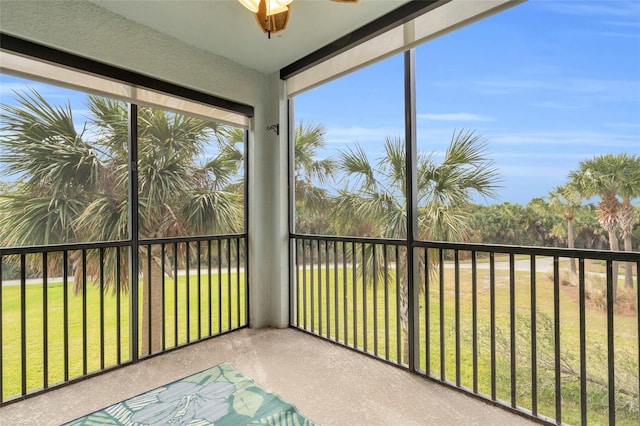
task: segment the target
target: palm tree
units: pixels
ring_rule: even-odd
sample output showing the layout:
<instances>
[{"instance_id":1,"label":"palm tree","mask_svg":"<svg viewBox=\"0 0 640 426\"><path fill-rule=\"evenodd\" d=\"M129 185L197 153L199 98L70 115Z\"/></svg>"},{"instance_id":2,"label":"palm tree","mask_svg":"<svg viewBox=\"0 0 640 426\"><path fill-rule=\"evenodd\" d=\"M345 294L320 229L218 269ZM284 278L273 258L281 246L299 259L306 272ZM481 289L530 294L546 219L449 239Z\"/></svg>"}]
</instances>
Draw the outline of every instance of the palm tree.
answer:
<instances>
[{"instance_id":1,"label":"palm tree","mask_svg":"<svg viewBox=\"0 0 640 426\"><path fill-rule=\"evenodd\" d=\"M631 155L624 155L623 159L625 163L623 167L624 178L620 182L619 192L622 202L619 213L619 224L621 231L621 236L624 241L624 247L625 251L633 251L632 238L633 229L638 222L634 208L631 203L631 200L640 196L640 157ZM625 265L625 288L633 289L633 282L632 263L628 262Z\"/></svg>"},{"instance_id":2,"label":"palm tree","mask_svg":"<svg viewBox=\"0 0 640 426\"><path fill-rule=\"evenodd\" d=\"M485 142L472 131L463 130L453 134L450 144L442 161L437 163L436 154L418 153L416 161L417 175L417 196L419 211L419 234L422 239L458 241L466 239L471 213L469 206L473 196L494 197L498 175L492 161L486 159ZM361 235L365 232L369 236L391 238L405 238L407 234L407 211L405 153L405 144L401 138L387 138L385 142L385 154L374 166L360 145L340 152L338 158L338 168L345 176L345 187L338 192L336 214L336 228L342 235ZM408 361L408 298L406 255L399 258L397 270L400 275L401 289L400 293L401 321L404 338L404 359ZM373 265L371 250L363 261L367 268L376 268L379 274L379 265Z\"/></svg>"},{"instance_id":3,"label":"palm tree","mask_svg":"<svg viewBox=\"0 0 640 426\"><path fill-rule=\"evenodd\" d=\"M318 151L326 146L325 135L326 131L322 125L306 124L302 120L294 130L294 185L296 216L296 229L301 232L326 233L325 212L331 210L331 198L326 189L322 187L333 176L335 165L333 158L317 159Z\"/></svg>"},{"instance_id":4,"label":"palm tree","mask_svg":"<svg viewBox=\"0 0 640 426\"><path fill-rule=\"evenodd\" d=\"M567 223L567 247L572 250L575 246L574 229L573 222L576 210L581 204L582 199L576 187L570 184L568 184L555 188L549 195L549 204L552 210L560 210ZM576 258L570 258L570 269L573 274L577 273Z\"/></svg>"},{"instance_id":5,"label":"palm tree","mask_svg":"<svg viewBox=\"0 0 640 426\"><path fill-rule=\"evenodd\" d=\"M6 246L120 240L128 237L128 147L127 106L121 102L96 96L88 96L88 107L93 115L92 126L94 140L88 142L84 132L78 133L75 128L71 106L53 107L35 89L22 93L16 93L16 106L2 105L0 151L0 162L6 165L4 173L18 177L15 192L0 196L0 224L3 229L11 229L2 242ZM138 117L139 238L153 238L238 231L242 222L242 196L233 186L239 163L232 161L228 150L221 149L217 156L204 160L206 142L213 138L224 138L220 125L195 118L140 106ZM152 253L140 252L143 281L142 354L151 353L161 349L161 318L162 260L159 246L150 245ZM109 251L103 266L107 286L115 287L116 253ZM74 287L77 292L82 290L83 281L79 275L82 259L72 252L71 259L76 273ZM95 254L89 251L86 268L89 276L96 276L101 266ZM122 283L126 283L126 262L123 258L120 267ZM30 267L38 269L40 262L34 261ZM151 330L153 339L149 347L148 334Z\"/></svg>"},{"instance_id":6,"label":"palm tree","mask_svg":"<svg viewBox=\"0 0 640 426\"><path fill-rule=\"evenodd\" d=\"M619 251L618 238L616 234L621 207L618 197L623 186L629 186L626 182L629 177L625 169L632 162L627 154L605 154L580 162L578 170L569 173L569 183L580 193L583 198L589 199L593 197L600 197L597 212L599 224L608 232L610 250ZM613 293L615 301L617 290L618 268L617 262L613 263Z\"/></svg>"}]
</instances>

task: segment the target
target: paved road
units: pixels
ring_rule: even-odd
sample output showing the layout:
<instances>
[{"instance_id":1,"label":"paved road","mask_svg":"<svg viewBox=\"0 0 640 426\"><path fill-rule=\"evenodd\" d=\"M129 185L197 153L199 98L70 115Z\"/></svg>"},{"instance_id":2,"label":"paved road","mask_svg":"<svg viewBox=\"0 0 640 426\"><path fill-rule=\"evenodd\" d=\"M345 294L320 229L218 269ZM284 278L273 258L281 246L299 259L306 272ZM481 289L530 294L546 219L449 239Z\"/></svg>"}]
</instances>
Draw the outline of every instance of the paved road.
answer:
<instances>
[{"instance_id":1,"label":"paved road","mask_svg":"<svg viewBox=\"0 0 640 426\"><path fill-rule=\"evenodd\" d=\"M536 271L540 273L553 272L553 257L542 257L538 256L536 259ZM530 272L530 259L514 260L514 266L516 271ZM509 261L497 261L495 264L495 270L509 270L510 266ZM482 270L489 270L490 264L488 261L476 262L477 269ZM7 280L2 282L2 286L13 286L20 285L20 280ZM47 280L51 284L64 282L61 276ZM471 262L460 262L460 269L471 269ZM42 284L42 279L27 279L27 284ZM454 268L453 262L445 262L445 268L450 269ZM186 275L186 270L181 270L177 273L180 277ZM212 268L212 275L217 275L217 268ZM193 274L197 272L196 268L189 271ZM306 265L307 270L310 271L312 265ZM208 274L208 270L202 269L203 274ZM326 270L326 265L322 264L322 270ZM318 271L318 265L314 265L314 270ZM227 272L226 267L223 267L223 273ZM390 263L389 268L396 266ZM244 272L244 268L240 268L240 272ZM232 273L237 272L232 267ZM334 269L331 264L329 269ZM70 276L70 282L74 278ZM302 270L301 265L298 269ZM352 267L349 263L348 267Z\"/></svg>"},{"instance_id":2,"label":"paved road","mask_svg":"<svg viewBox=\"0 0 640 426\"><path fill-rule=\"evenodd\" d=\"M20 285L21 281L19 280L4 280L2 283L3 286L16 286ZM50 277L47 282L50 284L63 283L63 278L61 277ZM27 279L26 282L27 285L42 284L42 278L36 278L32 279ZM217 275L218 271L217 265L216 267L212 267L211 275ZM186 270L178 270L178 276L186 276ZM208 275L208 269L201 269L201 275ZM222 271L223 274L227 273L228 270L226 266L223 266ZM190 270L190 274L194 274L197 273L197 268L195 268ZM69 282L73 282L73 274L69 274ZM233 265L230 272L235 274L236 269ZM244 268L240 267L240 273L244 272Z\"/></svg>"},{"instance_id":3,"label":"paved road","mask_svg":"<svg viewBox=\"0 0 640 426\"><path fill-rule=\"evenodd\" d=\"M553 257L536 257L536 272L553 272ZM530 271L530 259L523 259L521 260L514 260L514 266L516 271ZM497 261L495 264L495 270L510 270L510 265L509 261ZM490 264L487 260L482 262L476 262L477 269L486 270L490 270ZM471 262L461 262L459 266L463 269L471 269ZM446 263L445 268L454 268L454 263Z\"/></svg>"}]
</instances>

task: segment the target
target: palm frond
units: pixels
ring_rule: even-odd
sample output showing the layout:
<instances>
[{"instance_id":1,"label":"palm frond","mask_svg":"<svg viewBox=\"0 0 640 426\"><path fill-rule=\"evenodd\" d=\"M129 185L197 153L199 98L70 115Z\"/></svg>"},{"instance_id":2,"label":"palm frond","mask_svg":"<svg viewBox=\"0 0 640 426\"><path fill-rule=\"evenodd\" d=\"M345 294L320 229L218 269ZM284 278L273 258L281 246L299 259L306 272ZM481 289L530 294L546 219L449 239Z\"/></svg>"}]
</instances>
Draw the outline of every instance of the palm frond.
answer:
<instances>
[{"instance_id":1,"label":"palm frond","mask_svg":"<svg viewBox=\"0 0 640 426\"><path fill-rule=\"evenodd\" d=\"M320 160L316 159L319 150L325 147L325 135L326 131L322 125L316 124L306 124L301 121L295 129L294 134L294 159L296 172L299 177L309 181L316 180L324 184L333 174L335 167L333 159L327 158Z\"/></svg>"},{"instance_id":2,"label":"palm frond","mask_svg":"<svg viewBox=\"0 0 640 426\"><path fill-rule=\"evenodd\" d=\"M188 223L190 232L198 235L220 233L233 233L241 231L243 220L243 208L242 199L237 194L221 191L200 191L187 194L181 207L181 216L185 218L185 223Z\"/></svg>"},{"instance_id":3,"label":"palm frond","mask_svg":"<svg viewBox=\"0 0 640 426\"><path fill-rule=\"evenodd\" d=\"M92 120L92 124L98 129L97 134L98 142L105 147L106 151L110 156L120 158L122 162L128 158L128 140L129 136L128 115L128 110L127 106L124 102L105 97L93 95L89 95L87 102L87 106L93 115Z\"/></svg>"},{"instance_id":4,"label":"palm frond","mask_svg":"<svg viewBox=\"0 0 640 426\"><path fill-rule=\"evenodd\" d=\"M385 155L380 160L378 164L380 169L390 182L390 186L397 189L398 192L406 196L405 193L407 179L406 170L406 149L403 138L398 137L394 138L388 137L385 140Z\"/></svg>"},{"instance_id":5,"label":"palm frond","mask_svg":"<svg viewBox=\"0 0 640 426\"><path fill-rule=\"evenodd\" d=\"M52 107L37 91L33 90L22 93L16 93L17 106L2 105L1 115L3 138L0 139L0 162L6 163L5 173L9 175L15 174L25 184L25 188L37 194L64 194L68 196L86 190L92 190L98 179L101 163L94 148L82 140L82 135L77 133L74 127L70 103L63 107Z\"/></svg>"},{"instance_id":6,"label":"palm frond","mask_svg":"<svg viewBox=\"0 0 640 426\"><path fill-rule=\"evenodd\" d=\"M76 230L73 225L86 206L86 201L76 199L44 197L34 197L28 194L18 194L14 193L0 195L0 211L4 211L0 218L0 224L2 229L12 229L4 237L3 246L12 246L48 245L75 242L77 235Z\"/></svg>"},{"instance_id":7,"label":"palm frond","mask_svg":"<svg viewBox=\"0 0 640 426\"><path fill-rule=\"evenodd\" d=\"M375 176L375 172L373 167L365 152L361 146L357 144L354 149L350 148L338 152L338 169L345 173L349 177L354 178L356 187L362 187L367 188L375 187L377 183Z\"/></svg>"}]
</instances>

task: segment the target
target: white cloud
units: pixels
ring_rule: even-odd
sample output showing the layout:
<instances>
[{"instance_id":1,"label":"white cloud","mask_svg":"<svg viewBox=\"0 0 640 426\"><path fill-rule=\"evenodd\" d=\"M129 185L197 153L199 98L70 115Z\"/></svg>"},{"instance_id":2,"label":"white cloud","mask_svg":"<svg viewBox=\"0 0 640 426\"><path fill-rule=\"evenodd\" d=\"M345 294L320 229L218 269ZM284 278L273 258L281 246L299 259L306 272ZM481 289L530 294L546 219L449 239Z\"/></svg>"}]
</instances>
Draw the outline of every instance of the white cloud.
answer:
<instances>
[{"instance_id":1,"label":"white cloud","mask_svg":"<svg viewBox=\"0 0 640 426\"><path fill-rule=\"evenodd\" d=\"M539 178L543 177L565 179L568 173L566 168L560 167L548 167L535 165L533 166L525 166L519 165L517 166L503 166L499 168L500 175L506 178L510 177L527 178Z\"/></svg>"},{"instance_id":2,"label":"white cloud","mask_svg":"<svg viewBox=\"0 0 640 426\"><path fill-rule=\"evenodd\" d=\"M585 101L597 101L601 102L624 101L638 102L637 94L640 90L640 80L617 80L605 79L573 78L557 79L550 76L554 80L544 80L512 79L505 77L489 80L483 80L470 84L470 88L475 88L479 93L492 95L507 94L520 94L535 91L539 93L550 92L555 96L578 96L581 103Z\"/></svg>"},{"instance_id":3,"label":"white cloud","mask_svg":"<svg viewBox=\"0 0 640 426\"><path fill-rule=\"evenodd\" d=\"M576 163L580 161L593 156L593 152L537 152L520 151L516 152L490 152L489 157L493 159L516 159L531 161L536 160L547 161L569 160Z\"/></svg>"},{"instance_id":4,"label":"white cloud","mask_svg":"<svg viewBox=\"0 0 640 426\"><path fill-rule=\"evenodd\" d=\"M571 103L567 103L559 101L547 101L545 102L539 102L529 103L530 106L548 109L584 109L589 107L589 105L585 103L583 104Z\"/></svg>"},{"instance_id":5,"label":"white cloud","mask_svg":"<svg viewBox=\"0 0 640 426\"><path fill-rule=\"evenodd\" d=\"M621 129L640 129L640 122L610 122L608 123L603 123L603 126L610 128Z\"/></svg>"},{"instance_id":6,"label":"white cloud","mask_svg":"<svg viewBox=\"0 0 640 426\"><path fill-rule=\"evenodd\" d=\"M565 146L570 145L575 146L612 147L637 151L640 147L640 139L637 135L633 135L592 131L579 131L569 130L565 131L533 132L514 133L499 135L495 135L491 137L491 144L520 145L546 145Z\"/></svg>"},{"instance_id":7,"label":"white cloud","mask_svg":"<svg viewBox=\"0 0 640 426\"><path fill-rule=\"evenodd\" d=\"M352 127L344 128L335 127L327 129L325 137L327 144L341 144L359 142L359 143L374 142L384 142L387 137L404 137L404 128L380 127L382 128L370 128L356 126Z\"/></svg>"},{"instance_id":8,"label":"white cloud","mask_svg":"<svg viewBox=\"0 0 640 426\"><path fill-rule=\"evenodd\" d=\"M429 113L417 114L418 119L425 119L435 121L475 121L473 122L482 121L493 121L492 118L485 116L471 113L460 112L456 113Z\"/></svg>"}]
</instances>

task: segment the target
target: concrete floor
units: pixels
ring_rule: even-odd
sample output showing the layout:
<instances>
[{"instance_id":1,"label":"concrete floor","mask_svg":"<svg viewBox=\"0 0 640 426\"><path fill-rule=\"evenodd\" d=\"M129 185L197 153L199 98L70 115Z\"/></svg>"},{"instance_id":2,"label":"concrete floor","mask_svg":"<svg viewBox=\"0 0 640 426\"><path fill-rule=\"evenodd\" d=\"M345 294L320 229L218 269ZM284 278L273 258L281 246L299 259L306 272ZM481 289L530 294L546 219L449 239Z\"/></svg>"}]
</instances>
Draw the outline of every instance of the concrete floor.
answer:
<instances>
[{"instance_id":1,"label":"concrete floor","mask_svg":"<svg viewBox=\"0 0 640 426\"><path fill-rule=\"evenodd\" d=\"M230 362L240 371L268 390L275 392L298 407L303 414L322 425L527 425L533 422L368 357L292 329L278 330L274 329L258 330L245 329L160 356L16 403L0 408L0 425L39 425L60 424L114 403L200 371L224 361Z\"/></svg>"}]
</instances>

